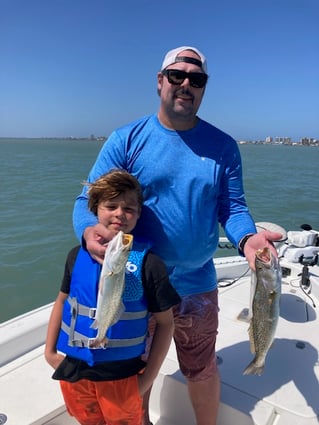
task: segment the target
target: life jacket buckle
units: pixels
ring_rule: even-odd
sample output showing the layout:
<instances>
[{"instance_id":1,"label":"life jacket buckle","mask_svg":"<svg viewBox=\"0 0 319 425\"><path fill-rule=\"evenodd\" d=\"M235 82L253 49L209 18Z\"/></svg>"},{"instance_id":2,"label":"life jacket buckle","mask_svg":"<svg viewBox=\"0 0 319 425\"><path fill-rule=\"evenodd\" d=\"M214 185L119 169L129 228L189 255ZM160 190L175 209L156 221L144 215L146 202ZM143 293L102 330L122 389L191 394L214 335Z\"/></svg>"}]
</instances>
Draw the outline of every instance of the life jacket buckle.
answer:
<instances>
[{"instance_id":1,"label":"life jacket buckle","mask_svg":"<svg viewBox=\"0 0 319 425\"><path fill-rule=\"evenodd\" d=\"M97 308L90 308L88 313L88 317L91 319L95 319L96 318L96 314Z\"/></svg>"}]
</instances>

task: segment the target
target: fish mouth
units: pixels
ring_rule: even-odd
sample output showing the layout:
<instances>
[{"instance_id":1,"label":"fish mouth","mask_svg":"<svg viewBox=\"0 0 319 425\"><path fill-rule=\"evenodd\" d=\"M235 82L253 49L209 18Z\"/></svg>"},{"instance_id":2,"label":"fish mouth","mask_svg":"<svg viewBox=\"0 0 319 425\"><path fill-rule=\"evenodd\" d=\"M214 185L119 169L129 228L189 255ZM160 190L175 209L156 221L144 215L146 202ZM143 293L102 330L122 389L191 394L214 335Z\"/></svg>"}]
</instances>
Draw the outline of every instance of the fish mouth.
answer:
<instances>
[{"instance_id":1,"label":"fish mouth","mask_svg":"<svg viewBox=\"0 0 319 425\"><path fill-rule=\"evenodd\" d=\"M269 248L267 247L265 247L265 248L257 250L256 253L256 258L262 262L263 263L269 263L271 260L271 253Z\"/></svg>"},{"instance_id":2,"label":"fish mouth","mask_svg":"<svg viewBox=\"0 0 319 425\"><path fill-rule=\"evenodd\" d=\"M133 235L129 234L123 234L122 238L122 242L125 248L126 246L127 248L131 246L133 241Z\"/></svg>"}]
</instances>

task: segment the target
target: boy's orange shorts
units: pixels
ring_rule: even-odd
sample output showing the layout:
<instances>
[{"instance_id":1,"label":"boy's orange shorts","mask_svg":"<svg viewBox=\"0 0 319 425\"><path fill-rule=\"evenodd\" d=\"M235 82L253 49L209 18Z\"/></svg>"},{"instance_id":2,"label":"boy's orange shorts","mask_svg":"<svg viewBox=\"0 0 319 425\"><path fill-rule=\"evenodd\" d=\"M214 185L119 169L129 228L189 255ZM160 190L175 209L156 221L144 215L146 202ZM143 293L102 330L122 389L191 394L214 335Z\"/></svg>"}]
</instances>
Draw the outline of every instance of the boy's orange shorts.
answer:
<instances>
[{"instance_id":1,"label":"boy's orange shorts","mask_svg":"<svg viewBox=\"0 0 319 425\"><path fill-rule=\"evenodd\" d=\"M81 425L119 425L124 423L128 425L141 425L143 416L142 400L138 386L137 375L128 378L114 381L106 381L96 382L83 379L73 383L64 381L60 381L61 389L67 409L70 415L75 417Z\"/></svg>"}]
</instances>

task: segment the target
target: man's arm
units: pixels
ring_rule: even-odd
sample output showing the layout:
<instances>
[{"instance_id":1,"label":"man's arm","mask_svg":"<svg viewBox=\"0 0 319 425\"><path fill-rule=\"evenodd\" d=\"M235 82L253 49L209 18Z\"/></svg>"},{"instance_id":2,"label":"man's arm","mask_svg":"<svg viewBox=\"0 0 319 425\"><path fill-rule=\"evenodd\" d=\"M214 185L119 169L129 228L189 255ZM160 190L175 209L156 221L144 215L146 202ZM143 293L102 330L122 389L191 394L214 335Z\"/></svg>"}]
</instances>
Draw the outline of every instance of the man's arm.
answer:
<instances>
[{"instance_id":1,"label":"man's arm","mask_svg":"<svg viewBox=\"0 0 319 425\"><path fill-rule=\"evenodd\" d=\"M87 227L94 226L98 221L96 216L88 209L88 204L87 189L88 188L84 187L80 195L76 199L73 210L73 225L76 236L81 243L83 238L84 232Z\"/></svg>"}]
</instances>

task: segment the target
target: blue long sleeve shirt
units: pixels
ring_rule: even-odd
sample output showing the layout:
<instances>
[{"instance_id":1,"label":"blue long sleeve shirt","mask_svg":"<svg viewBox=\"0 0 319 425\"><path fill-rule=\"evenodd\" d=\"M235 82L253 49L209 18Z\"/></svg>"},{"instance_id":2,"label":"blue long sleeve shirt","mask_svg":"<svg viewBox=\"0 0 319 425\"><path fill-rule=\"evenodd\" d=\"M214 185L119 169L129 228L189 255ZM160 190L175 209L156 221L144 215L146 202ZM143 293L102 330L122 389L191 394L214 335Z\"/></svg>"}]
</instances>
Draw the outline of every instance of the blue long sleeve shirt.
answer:
<instances>
[{"instance_id":1,"label":"blue long sleeve shirt","mask_svg":"<svg viewBox=\"0 0 319 425\"><path fill-rule=\"evenodd\" d=\"M241 159L236 141L226 134L210 124L202 120L191 130L183 131L170 130L162 126L155 114L142 118L113 132L104 144L88 177L88 181L94 181L103 174L114 168L122 168L134 175L139 181L143 189L144 204L141 216L133 233L137 236L152 242L152 251L162 258L168 268L171 282L181 296L209 291L216 287L216 274L212 258L218 243L218 222L222 225L228 238L236 245L243 236L256 231L255 226L246 204L243 187ZM76 199L73 215L73 221L76 234L80 240L85 227L96 224L97 219L88 209L86 187Z\"/></svg>"}]
</instances>

